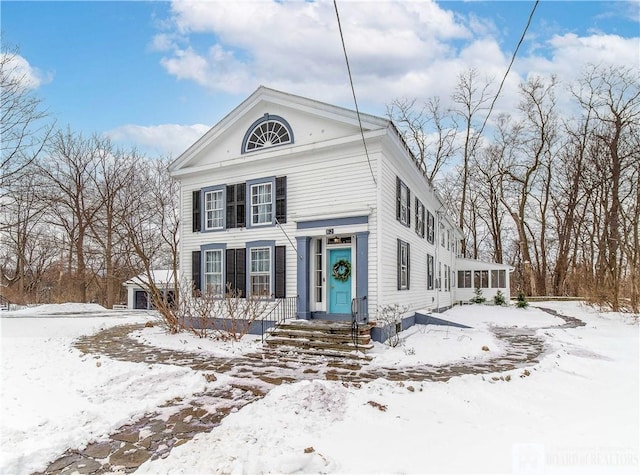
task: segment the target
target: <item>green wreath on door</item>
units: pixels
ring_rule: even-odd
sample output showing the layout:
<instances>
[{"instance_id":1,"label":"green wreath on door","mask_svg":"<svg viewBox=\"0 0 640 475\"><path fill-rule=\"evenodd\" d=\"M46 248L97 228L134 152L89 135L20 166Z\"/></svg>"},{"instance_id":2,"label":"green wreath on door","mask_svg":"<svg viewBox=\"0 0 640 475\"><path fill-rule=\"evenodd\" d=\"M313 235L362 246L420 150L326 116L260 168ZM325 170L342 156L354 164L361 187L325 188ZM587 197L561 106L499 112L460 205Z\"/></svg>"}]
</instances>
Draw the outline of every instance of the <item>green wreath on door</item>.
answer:
<instances>
[{"instance_id":1,"label":"green wreath on door","mask_svg":"<svg viewBox=\"0 0 640 475\"><path fill-rule=\"evenodd\" d=\"M334 264L332 272L333 277L337 280L341 282L347 281L351 274L351 265L349 261L345 259L340 259Z\"/></svg>"}]
</instances>

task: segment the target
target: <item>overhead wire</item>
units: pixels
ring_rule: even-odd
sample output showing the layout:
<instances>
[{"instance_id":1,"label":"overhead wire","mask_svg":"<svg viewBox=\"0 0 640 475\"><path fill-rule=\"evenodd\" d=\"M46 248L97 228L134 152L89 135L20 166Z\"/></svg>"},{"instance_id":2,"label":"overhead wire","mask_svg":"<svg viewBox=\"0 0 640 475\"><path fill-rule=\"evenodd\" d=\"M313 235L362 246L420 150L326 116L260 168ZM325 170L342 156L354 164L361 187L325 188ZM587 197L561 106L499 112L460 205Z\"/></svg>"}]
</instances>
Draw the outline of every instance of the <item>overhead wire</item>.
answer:
<instances>
[{"instance_id":1,"label":"overhead wire","mask_svg":"<svg viewBox=\"0 0 640 475\"><path fill-rule=\"evenodd\" d=\"M481 127L478 133L478 138L481 136L501 92L508 75L516 58L518 52L523 42L532 20L540 0L536 0L530 13L527 22L520 38L513 53L509 64L500 84L497 92L490 106L489 110ZM477 138L475 142L477 142Z\"/></svg>"},{"instance_id":2,"label":"overhead wire","mask_svg":"<svg viewBox=\"0 0 640 475\"><path fill-rule=\"evenodd\" d=\"M344 40L337 3L337 0L333 0L337 20L341 41L346 63L348 75L356 111L359 126L365 153L372 179L375 185L377 185L377 181L374 174L369 156L361 119L358 105L349 61Z\"/></svg>"}]
</instances>

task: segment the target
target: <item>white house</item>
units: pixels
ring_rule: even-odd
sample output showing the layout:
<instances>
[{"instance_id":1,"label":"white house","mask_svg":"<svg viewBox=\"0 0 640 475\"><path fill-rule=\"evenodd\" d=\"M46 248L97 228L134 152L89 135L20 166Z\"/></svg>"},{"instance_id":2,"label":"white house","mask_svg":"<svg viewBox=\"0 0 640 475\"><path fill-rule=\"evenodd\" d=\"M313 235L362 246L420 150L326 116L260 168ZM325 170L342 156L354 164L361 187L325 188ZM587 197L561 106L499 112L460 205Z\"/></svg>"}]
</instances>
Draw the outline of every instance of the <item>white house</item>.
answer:
<instances>
[{"instance_id":1,"label":"white house","mask_svg":"<svg viewBox=\"0 0 640 475\"><path fill-rule=\"evenodd\" d=\"M307 319L349 319L356 306L373 316L379 306L398 303L410 312L446 309L458 301L456 282L459 265L458 246L462 236L435 190L421 172L393 123L383 118L357 112L261 86L172 163L169 171L181 184L181 275L190 276L198 289L222 294L227 284L243 293L265 294L275 299L297 298L297 317ZM508 298L509 283L507 271L501 288Z\"/></svg>"}]
</instances>

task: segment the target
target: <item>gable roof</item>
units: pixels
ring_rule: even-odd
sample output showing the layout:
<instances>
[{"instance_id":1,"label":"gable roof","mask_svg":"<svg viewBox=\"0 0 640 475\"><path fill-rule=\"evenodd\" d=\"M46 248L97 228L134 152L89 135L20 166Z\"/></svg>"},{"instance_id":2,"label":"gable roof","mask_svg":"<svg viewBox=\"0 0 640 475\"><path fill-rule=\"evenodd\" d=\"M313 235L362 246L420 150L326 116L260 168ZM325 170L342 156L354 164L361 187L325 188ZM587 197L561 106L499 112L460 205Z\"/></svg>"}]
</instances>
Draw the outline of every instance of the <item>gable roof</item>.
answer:
<instances>
[{"instance_id":1,"label":"gable roof","mask_svg":"<svg viewBox=\"0 0 640 475\"><path fill-rule=\"evenodd\" d=\"M169 269L151 269L151 278L154 283L159 286L164 286L173 285L173 271ZM122 283L122 285L127 287L132 286L149 286L149 278L146 273L142 273Z\"/></svg>"},{"instance_id":2,"label":"gable roof","mask_svg":"<svg viewBox=\"0 0 640 475\"><path fill-rule=\"evenodd\" d=\"M388 127L391 122L386 118L364 113L359 113L360 121L356 111L327 103L261 86L216 124L169 165L169 171L174 172L188 165L196 156L225 131L233 126L235 122L242 118L245 113L261 102L290 106L317 116L350 125L359 127L361 123L364 130L383 129Z\"/></svg>"}]
</instances>

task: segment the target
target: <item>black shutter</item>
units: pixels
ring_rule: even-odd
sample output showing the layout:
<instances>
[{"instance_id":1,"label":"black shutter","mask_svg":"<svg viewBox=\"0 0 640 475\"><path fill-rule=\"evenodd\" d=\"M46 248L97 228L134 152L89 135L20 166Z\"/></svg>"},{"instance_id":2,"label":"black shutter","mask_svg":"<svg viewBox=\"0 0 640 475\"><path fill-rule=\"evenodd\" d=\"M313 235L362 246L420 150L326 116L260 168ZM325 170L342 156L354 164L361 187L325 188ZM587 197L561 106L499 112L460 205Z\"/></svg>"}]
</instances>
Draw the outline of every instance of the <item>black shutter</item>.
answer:
<instances>
[{"instance_id":1,"label":"black shutter","mask_svg":"<svg viewBox=\"0 0 640 475\"><path fill-rule=\"evenodd\" d=\"M410 261L411 263L410 254L410 244L406 242L407 256L407 285L406 289L409 290L410 288Z\"/></svg>"},{"instance_id":2,"label":"black shutter","mask_svg":"<svg viewBox=\"0 0 640 475\"><path fill-rule=\"evenodd\" d=\"M192 191L192 232L199 232L201 229L201 224L200 203L200 190Z\"/></svg>"},{"instance_id":3,"label":"black shutter","mask_svg":"<svg viewBox=\"0 0 640 475\"><path fill-rule=\"evenodd\" d=\"M401 280L401 263L402 255L401 257L402 252L401 249L402 245L400 240L398 238L397 243L397 290L401 290L402 289Z\"/></svg>"},{"instance_id":4,"label":"black shutter","mask_svg":"<svg viewBox=\"0 0 640 475\"><path fill-rule=\"evenodd\" d=\"M236 249L235 260L235 287L238 292L243 296L247 296L246 287L246 248Z\"/></svg>"},{"instance_id":5,"label":"black shutter","mask_svg":"<svg viewBox=\"0 0 640 475\"><path fill-rule=\"evenodd\" d=\"M225 258L225 293L229 290L233 291L237 290L235 285L236 277L236 254L235 249L226 249Z\"/></svg>"},{"instance_id":6,"label":"black shutter","mask_svg":"<svg viewBox=\"0 0 640 475\"><path fill-rule=\"evenodd\" d=\"M201 291L201 251L192 251L192 275L193 287L194 291Z\"/></svg>"},{"instance_id":7,"label":"black shutter","mask_svg":"<svg viewBox=\"0 0 640 475\"><path fill-rule=\"evenodd\" d=\"M228 185L226 188L226 227L227 229L236 227L236 200L235 195L236 189L236 185Z\"/></svg>"},{"instance_id":8,"label":"black shutter","mask_svg":"<svg viewBox=\"0 0 640 475\"><path fill-rule=\"evenodd\" d=\"M411 200L411 196L409 187L407 185L407 221L406 226L410 228L411 226L411 205L410 207Z\"/></svg>"},{"instance_id":9,"label":"black shutter","mask_svg":"<svg viewBox=\"0 0 640 475\"><path fill-rule=\"evenodd\" d=\"M246 214L245 210L246 194L246 187L245 183L236 184L236 227L246 227Z\"/></svg>"},{"instance_id":10,"label":"black shutter","mask_svg":"<svg viewBox=\"0 0 640 475\"><path fill-rule=\"evenodd\" d=\"M277 298L285 298L286 294L286 246L275 246L275 274L274 297Z\"/></svg>"},{"instance_id":11,"label":"black shutter","mask_svg":"<svg viewBox=\"0 0 640 475\"><path fill-rule=\"evenodd\" d=\"M276 215L276 220L280 223L286 223L286 218L287 212L286 205L287 185L286 176L281 177L276 177L275 181L276 191L275 195Z\"/></svg>"},{"instance_id":12,"label":"black shutter","mask_svg":"<svg viewBox=\"0 0 640 475\"><path fill-rule=\"evenodd\" d=\"M421 208L421 214L422 228L421 237L424 238L425 236L425 209L423 205Z\"/></svg>"},{"instance_id":13,"label":"black shutter","mask_svg":"<svg viewBox=\"0 0 640 475\"><path fill-rule=\"evenodd\" d=\"M401 212L401 181L398 176L397 178L396 176L396 197L397 195L396 218L398 220L400 220Z\"/></svg>"},{"instance_id":14,"label":"black shutter","mask_svg":"<svg viewBox=\"0 0 640 475\"><path fill-rule=\"evenodd\" d=\"M246 296L246 268L245 270L246 263L245 259L246 249L242 248L238 249L226 249L225 272L226 276L225 278L226 284L230 286L232 290L236 291L242 297Z\"/></svg>"}]
</instances>

